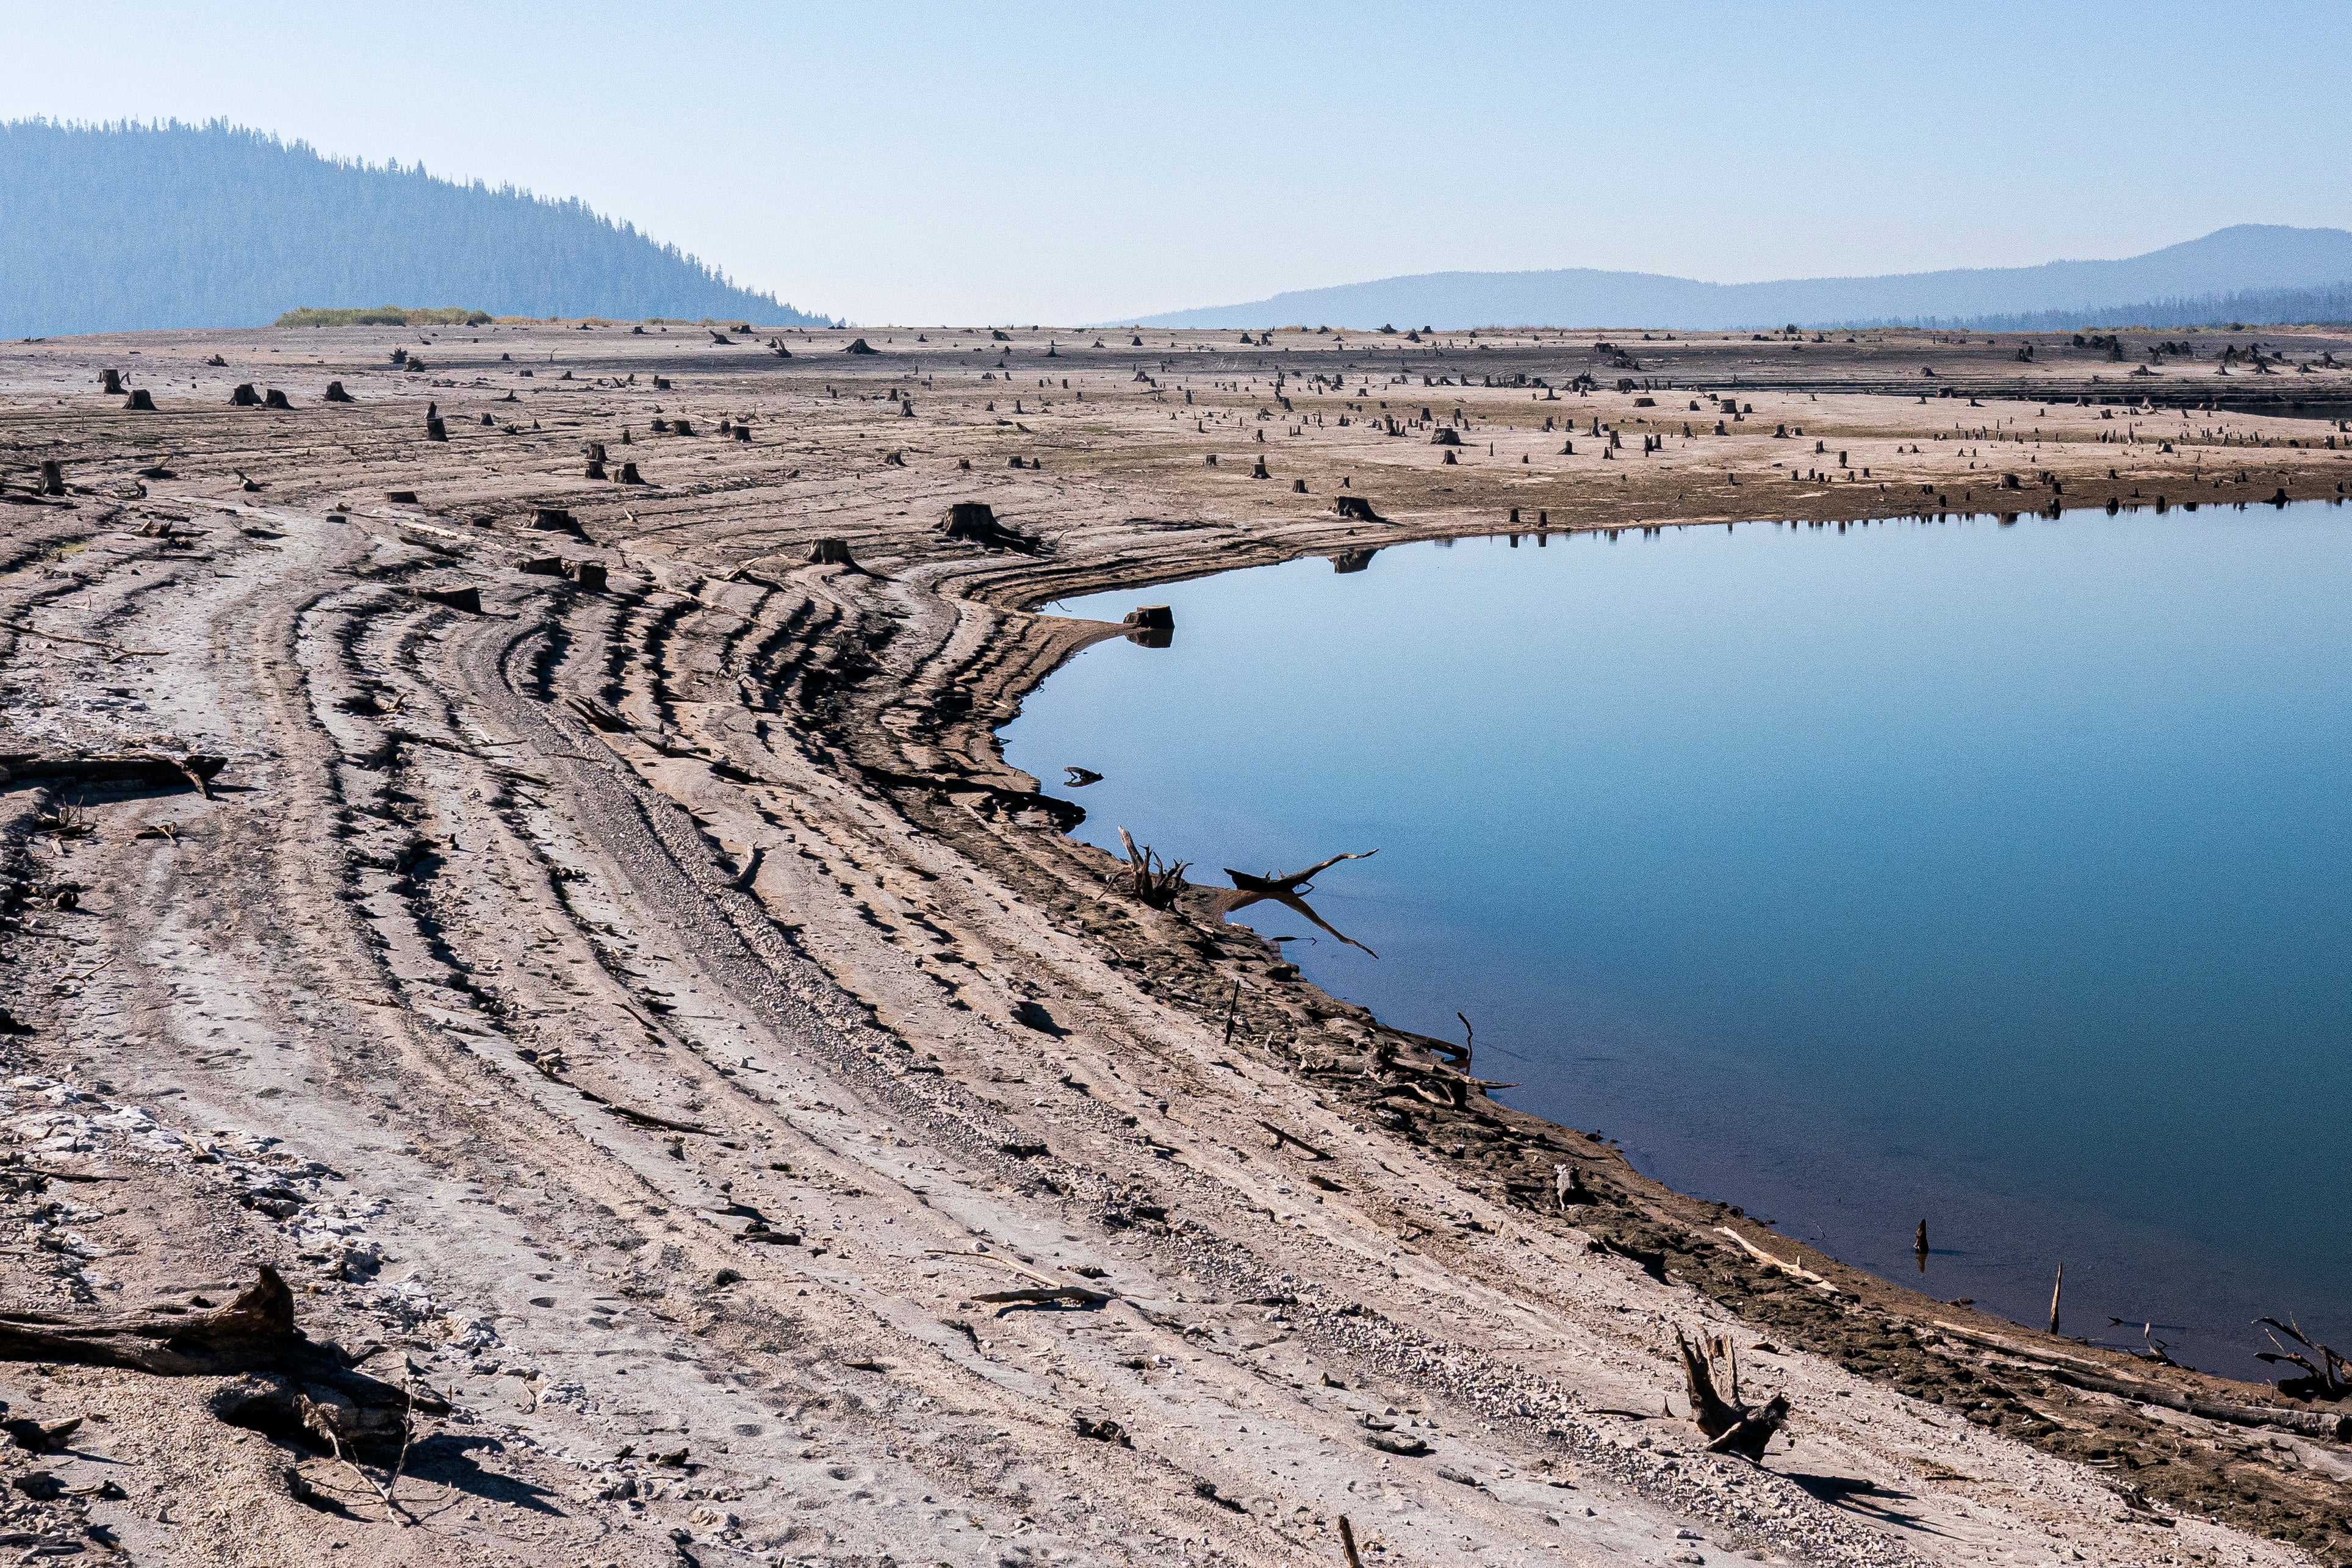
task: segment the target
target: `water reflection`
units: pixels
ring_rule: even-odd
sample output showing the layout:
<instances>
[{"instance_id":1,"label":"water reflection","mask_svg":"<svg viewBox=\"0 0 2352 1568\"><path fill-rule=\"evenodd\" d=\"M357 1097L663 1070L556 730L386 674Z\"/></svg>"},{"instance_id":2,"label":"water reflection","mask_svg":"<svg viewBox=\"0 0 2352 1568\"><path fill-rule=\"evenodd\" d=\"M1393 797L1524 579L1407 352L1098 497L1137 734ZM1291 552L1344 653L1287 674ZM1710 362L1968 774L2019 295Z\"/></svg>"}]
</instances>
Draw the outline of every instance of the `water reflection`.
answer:
<instances>
[{"instance_id":1,"label":"water reflection","mask_svg":"<svg viewBox=\"0 0 2352 1568\"><path fill-rule=\"evenodd\" d=\"M2060 1262L2080 1323L2185 1322L2172 1354L2254 1376L2265 1313L2340 1345L2352 1331L2352 1171L2331 1152L2352 1110L2346 999L2352 996L2352 528L2332 505L2189 504L2177 495L2062 516L1948 513L1835 523L1566 534L1558 552L1490 540L1385 546L1377 574L1317 558L1161 588L1188 643L1142 657L1107 642L1055 673L1005 736L1013 764L1051 778L1072 757L1109 775L1086 789L1097 843L1121 820L1190 858L1276 867L1351 840L1384 847L1296 908L1234 878L1230 910L1278 903L1336 940L1293 952L1307 979L1431 1037L1466 1009L1517 1103L1579 1127L1608 1126L1641 1167L1685 1189L1755 1209L1850 1261L1918 1281L1917 1225L1932 1227L1934 1290L2042 1323ZM1116 622L1135 595L1064 606Z\"/></svg>"},{"instance_id":2,"label":"water reflection","mask_svg":"<svg viewBox=\"0 0 2352 1568\"><path fill-rule=\"evenodd\" d=\"M1227 868L1224 872L1234 882L1234 890L1218 894L1213 901L1217 917L1223 921L1241 910L1264 900L1276 901L1301 915L1340 942L1377 958L1376 952L1333 928L1307 903L1303 895L1312 889L1312 878L1344 860L1369 858L1378 850L1336 855L1300 872L1285 876L1272 872L1261 878Z\"/></svg>"}]
</instances>

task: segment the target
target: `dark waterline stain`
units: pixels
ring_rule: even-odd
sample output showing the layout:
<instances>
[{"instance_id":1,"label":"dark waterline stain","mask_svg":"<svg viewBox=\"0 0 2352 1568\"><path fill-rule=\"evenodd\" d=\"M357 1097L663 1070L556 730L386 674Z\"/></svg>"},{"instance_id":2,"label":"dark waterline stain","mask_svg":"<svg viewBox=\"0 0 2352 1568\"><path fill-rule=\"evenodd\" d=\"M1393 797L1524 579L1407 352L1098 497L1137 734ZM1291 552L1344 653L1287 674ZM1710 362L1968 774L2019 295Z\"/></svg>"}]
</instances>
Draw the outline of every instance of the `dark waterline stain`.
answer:
<instances>
[{"instance_id":1,"label":"dark waterline stain","mask_svg":"<svg viewBox=\"0 0 2352 1568\"><path fill-rule=\"evenodd\" d=\"M2313 502L2284 508L1815 527L1770 525L1408 545L1066 602L1054 610L1117 620L1144 597L1173 607L1172 647L1098 646L1048 679L1005 733L1008 760L1050 783L1070 763L1098 771L1079 837L1108 847L1122 824L1173 858L1265 872L1378 847L1322 878L1314 906L1377 962L1263 904L1244 915L1319 984L1405 1027L1458 1038L1457 1008L1476 1025L1481 1074L1524 1083L1508 1099L1573 1126L1608 1129L1643 1168L1683 1190L1741 1204L1843 1259L1924 1289L2039 1322L2063 1262L2068 1331L2137 1346L2145 1322L2185 1361L2256 1377L2262 1313L2352 1339L2352 1179L2339 1149L2352 1100L2345 1047L2352 990L2352 512ZM1923 1217L1935 1242L1922 1269L1913 1238Z\"/></svg>"}]
</instances>

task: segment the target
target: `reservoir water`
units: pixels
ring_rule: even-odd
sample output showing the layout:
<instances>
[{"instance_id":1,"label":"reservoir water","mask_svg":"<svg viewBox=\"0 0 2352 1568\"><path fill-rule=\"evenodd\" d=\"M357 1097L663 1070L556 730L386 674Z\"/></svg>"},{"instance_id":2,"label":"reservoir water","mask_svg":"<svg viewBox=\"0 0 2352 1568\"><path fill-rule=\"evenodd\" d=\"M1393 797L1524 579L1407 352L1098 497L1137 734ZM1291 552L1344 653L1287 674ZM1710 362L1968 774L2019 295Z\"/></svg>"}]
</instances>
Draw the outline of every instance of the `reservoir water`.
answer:
<instances>
[{"instance_id":1,"label":"reservoir water","mask_svg":"<svg viewBox=\"0 0 2352 1568\"><path fill-rule=\"evenodd\" d=\"M2137 1347L2146 1330L2192 1365L2257 1377L2264 1313L2352 1342L2352 509L2307 505L1836 527L1775 525L1398 545L1346 572L1319 557L1046 607L1114 621L1142 601L1173 606L1173 646L1097 645L1049 679L1003 734L1009 760L1089 812L1078 836L1114 847L1119 825L1214 886L1221 868L1290 872L1342 850L1380 850L1325 873L1310 901L1376 960L1268 903L1244 912L1318 984L1405 1028L1459 1038L1458 1009L1476 1026L1476 1068L1517 1105L1620 1141L1638 1167L1685 1191L1737 1204L1853 1265L2035 1323L2064 1264L2066 1331ZM1059 786L1066 763L1105 775L1087 789ZM1923 1218L1934 1249L1921 1273L1912 1240Z\"/></svg>"}]
</instances>

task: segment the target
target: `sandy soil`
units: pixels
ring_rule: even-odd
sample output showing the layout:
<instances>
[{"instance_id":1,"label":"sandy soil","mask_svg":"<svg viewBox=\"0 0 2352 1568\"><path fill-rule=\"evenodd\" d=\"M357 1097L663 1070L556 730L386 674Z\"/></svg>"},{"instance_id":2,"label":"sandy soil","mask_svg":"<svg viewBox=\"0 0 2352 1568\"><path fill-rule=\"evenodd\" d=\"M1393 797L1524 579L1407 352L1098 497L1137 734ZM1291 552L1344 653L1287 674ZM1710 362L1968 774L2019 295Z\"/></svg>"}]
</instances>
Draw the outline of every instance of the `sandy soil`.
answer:
<instances>
[{"instance_id":1,"label":"sandy soil","mask_svg":"<svg viewBox=\"0 0 2352 1568\"><path fill-rule=\"evenodd\" d=\"M146 751L226 757L210 790L19 776L0 792L0 986L7 1312L151 1320L230 1298L269 1264L296 1287L299 1324L379 1379L446 1395L401 1455L227 1422L239 1381L27 1361L0 1364L8 1417L85 1421L55 1452L1 1449L0 1544L215 1563L1339 1563L1345 1515L1368 1563L2279 1563L2352 1560L2352 1447L2072 1386L1971 1333L2212 1401L2272 1397L2032 1334L1846 1271L1740 1216L1643 1182L1607 1145L1497 1106L1412 1037L1317 991L1198 890L1152 910L997 754L991 733L1057 662L1116 628L1027 614L1065 594L1450 533L1799 517L1838 527L1907 510L2237 502L2342 493L2347 340L2252 333L2284 363L2217 374L2218 334L2141 378L2104 352L1884 334L1861 343L1612 336L1638 371L1584 335L1402 339L924 329L786 334L555 325L145 335L0 348L0 752L25 759ZM1759 1466L1701 1452L1674 1347L1678 1331L1736 1346L1748 1394L1784 1391L1795 1415ZM1034 555L942 540L942 509L971 500L1045 542ZM146 415L96 389L108 367L154 398ZM238 383L286 392L290 409L229 406ZM845 540L856 566L808 564L816 540ZM1555 1203L1561 1165L1598 1201ZM1058 1302L987 1300L1041 1282Z\"/></svg>"}]
</instances>

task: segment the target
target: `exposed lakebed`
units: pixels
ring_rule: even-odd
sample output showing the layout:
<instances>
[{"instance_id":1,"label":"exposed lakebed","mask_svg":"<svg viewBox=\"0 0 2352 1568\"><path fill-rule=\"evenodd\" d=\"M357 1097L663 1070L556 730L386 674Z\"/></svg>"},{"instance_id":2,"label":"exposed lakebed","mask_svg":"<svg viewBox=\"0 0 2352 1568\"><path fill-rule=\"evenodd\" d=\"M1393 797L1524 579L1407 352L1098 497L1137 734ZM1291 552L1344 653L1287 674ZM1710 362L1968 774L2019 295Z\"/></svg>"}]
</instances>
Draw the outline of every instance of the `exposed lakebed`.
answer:
<instances>
[{"instance_id":1,"label":"exposed lakebed","mask_svg":"<svg viewBox=\"0 0 2352 1568\"><path fill-rule=\"evenodd\" d=\"M1115 847L1119 825L1217 886L1220 868L1290 872L1341 850L1381 850L1325 873L1310 901L1377 961L1270 904L1244 912L1319 984L1405 1027L1460 1038L1457 1009L1475 1025L1478 1071L1521 1084L1504 1099L1621 1142L1639 1166L1680 1189L1736 1203L1852 1264L2038 1322L2063 1261L2067 1331L2136 1345L2142 1323L2195 1365L2254 1377L2264 1312L2352 1338L2352 1176L2340 1152L2352 1095L2345 1051L2352 977L2352 510L2313 502L2289 507L1821 527L1780 525L1397 545L1349 572L1320 557L1048 606L1112 621L1146 600L1173 606L1173 646L1099 645L1050 678L1004 734L1008 759L1089 811L1079 837ZM1067 763L1105 774L1078 791L1058 785ZM1912 1237L1924 1217L1934 1250L1920 1272Z\"/></svg>"}]
</instances>

